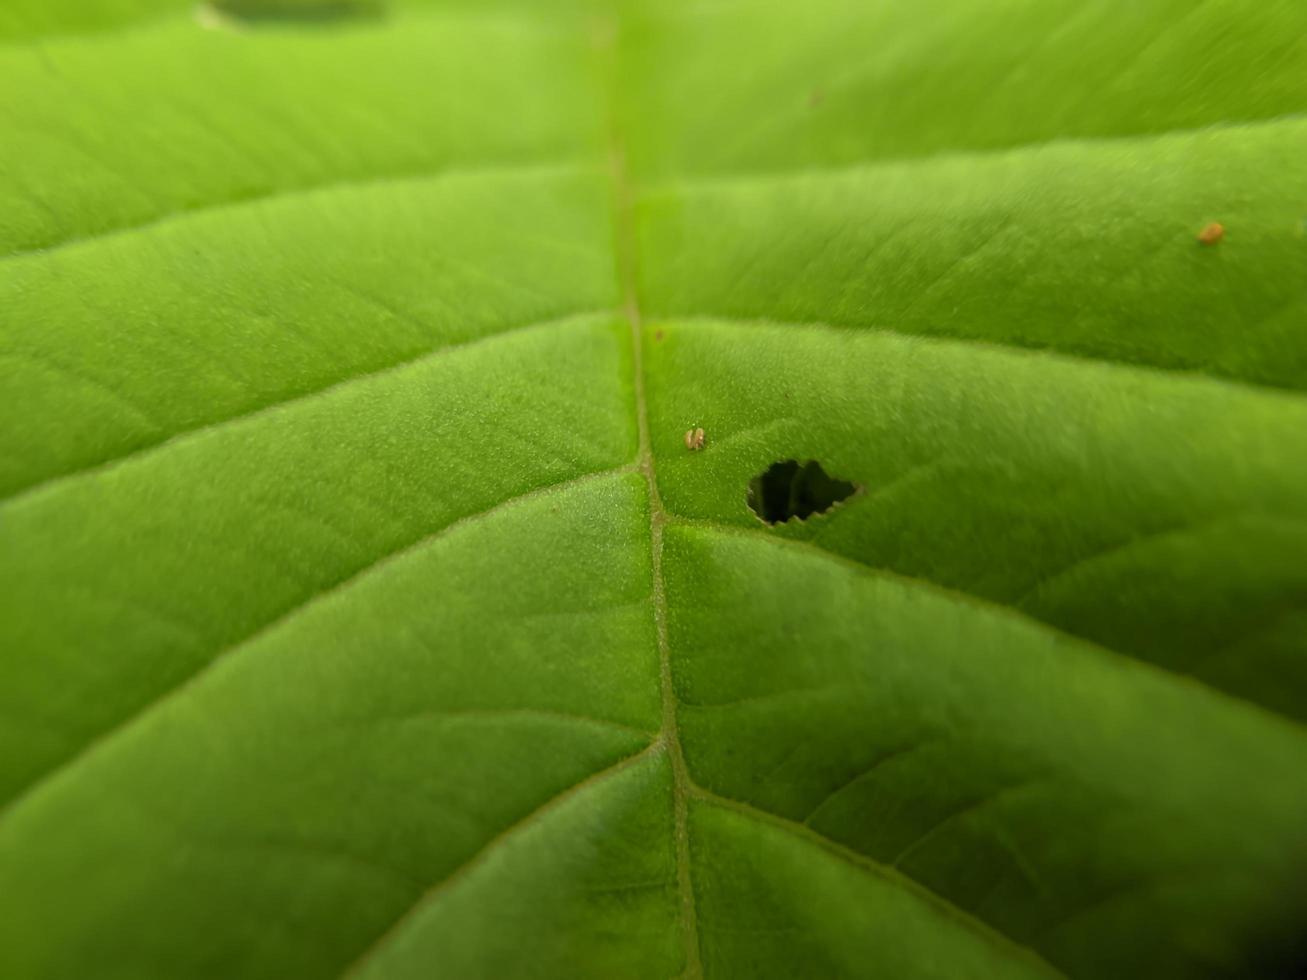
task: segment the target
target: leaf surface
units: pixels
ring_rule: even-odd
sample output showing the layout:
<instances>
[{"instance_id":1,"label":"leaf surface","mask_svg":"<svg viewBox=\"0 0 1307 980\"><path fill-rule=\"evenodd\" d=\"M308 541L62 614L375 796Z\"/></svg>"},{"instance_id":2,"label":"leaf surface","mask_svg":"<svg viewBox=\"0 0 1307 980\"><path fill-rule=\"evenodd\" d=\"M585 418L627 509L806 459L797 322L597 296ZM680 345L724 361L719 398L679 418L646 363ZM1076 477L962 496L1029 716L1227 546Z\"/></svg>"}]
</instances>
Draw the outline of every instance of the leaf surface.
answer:
<instances>
[{"instance_id":1,"label":"leaf surface","mask_svg":"<svg viewBox=\"0 0 1307 980\"><path fill-rule=\"evenodd\" d=\"M1307 10L1291 0L612 2L221 3L198 10L178 0L9 0L0 11L0 539L0 975L20 977L1238 977L1294 968L1307 849ZM767 526L747 506L750 482L780 460L812 461L859 491L826 514ZM1196 241L1211 221L1227 230L1214 247Z\"/></svg>"}]
</instances>

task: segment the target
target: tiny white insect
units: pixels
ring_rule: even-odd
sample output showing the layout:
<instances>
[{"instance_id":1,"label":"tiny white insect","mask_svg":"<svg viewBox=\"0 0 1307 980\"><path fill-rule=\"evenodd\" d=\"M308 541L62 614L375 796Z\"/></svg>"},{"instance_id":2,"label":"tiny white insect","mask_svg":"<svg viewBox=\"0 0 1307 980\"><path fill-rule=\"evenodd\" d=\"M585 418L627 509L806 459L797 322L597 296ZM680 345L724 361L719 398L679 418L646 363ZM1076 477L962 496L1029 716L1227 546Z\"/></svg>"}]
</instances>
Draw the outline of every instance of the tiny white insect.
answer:
<instances>
[{"instance_id":1,"label":"tiny white insect","mask_svg":"<svg viewBox=\"0 0 1307 980\"><path fill-rule=\"evenodd\" d=\"M705 430L701 427L695 427L686 431L684 438L685 444L688 450L695 451L702 449L705 443Z\"/></svg>"}]
</instances>

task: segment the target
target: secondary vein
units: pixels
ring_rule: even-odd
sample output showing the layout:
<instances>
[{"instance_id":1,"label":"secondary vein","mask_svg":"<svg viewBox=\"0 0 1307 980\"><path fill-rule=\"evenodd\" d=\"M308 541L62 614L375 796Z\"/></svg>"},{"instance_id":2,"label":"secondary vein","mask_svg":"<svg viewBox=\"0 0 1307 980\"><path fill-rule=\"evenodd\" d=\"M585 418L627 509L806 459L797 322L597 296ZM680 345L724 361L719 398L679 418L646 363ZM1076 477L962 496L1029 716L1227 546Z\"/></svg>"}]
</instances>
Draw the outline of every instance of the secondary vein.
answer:
<instances>
[{"instance_id":1,"label":"secondary vein","mask_svg":"<svg viewBox=\"0 0 1307 980\"><path fill-rule=\"evenodd\" d=\"M332 380L321 386L280 397L240 412L154 438L125 451L71 470L55 473L37 482L21 486L0 500L0 510L35 498L53 489L74 481L98 475L158 452L166 451L187 440L280 411L284 411L296 405L322 399L351 386L372 381L410 369L420 364L515 336L530 331L552 329L568 324L585 324L589 319L609 315L609 310L596 309L568 313L558 317L505 327L467 340L440 344L379 366Z\"/></svg>"},{"instance_id":2,"label":"secondary vein","mask_svg":"<svg viewBox=\"0 0 1307 980\"><path fill-rule=\"evenodd\" d=\"M691 793L704 803L737 813L753 821L774 827L820 848L835 858L863 871L902 888L981 938L1013 955L1035 963L1052 977L1066 978L1066 974L1048 960L1037 950L996 929L941 894L899 871L824 835L807 825L759 808L749 803L724 796L696 785Z\"/></svg>"},{"instance_id":3,"label":"secondary vein","mask_svg":"<svg viewBox=\"0 0 1307 980\"><path fill-rule=\"evenodd\" d=\"M201 666L180 681L111 726L92 737L53 767L38 775L7 801L0 801L0 824L20 807L27 805L58 780L88 761L166 705L186 696L214 671L234 656L254 645L258 639L271 633L329 599L343 593L378 570L434 544L460 529L477 524L508 508L547 494L559 492L606 477L631 472L630 463L605 470L585 473L566 480L534 488L498 502L482 511L457 518L426 535L375 558L329 586L295 603L270 620L261 624L242 638L216 652Z\"/></svg>"}]
</instances>

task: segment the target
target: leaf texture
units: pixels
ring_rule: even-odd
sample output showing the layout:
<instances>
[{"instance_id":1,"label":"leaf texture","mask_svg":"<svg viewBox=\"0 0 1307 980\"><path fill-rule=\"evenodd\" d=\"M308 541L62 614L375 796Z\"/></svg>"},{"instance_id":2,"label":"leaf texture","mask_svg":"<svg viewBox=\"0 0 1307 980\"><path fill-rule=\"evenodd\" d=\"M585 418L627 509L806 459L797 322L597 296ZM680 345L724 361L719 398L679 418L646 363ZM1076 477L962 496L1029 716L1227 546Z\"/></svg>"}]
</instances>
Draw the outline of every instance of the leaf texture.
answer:
<instances>
[{"instance_id":1,"label":"leaf texture","mask_svg":"<svg viewBox=\"0 0 1307 980\"><path fill-rule=\"evenodd\" d=\"M408 0L372 7L128 0L9 0L0 7L0 554L0 975L19 977L588 977L1219 978L1272 975L1297 968L1307 857L1307 10L1294 0L554 1ZM767 527L747 507L749 481L783 459L814 460L859 492L827 514ZM1205 249L1195 236L1215 220L1227 237Z\"/></svg>"}]
</instances>

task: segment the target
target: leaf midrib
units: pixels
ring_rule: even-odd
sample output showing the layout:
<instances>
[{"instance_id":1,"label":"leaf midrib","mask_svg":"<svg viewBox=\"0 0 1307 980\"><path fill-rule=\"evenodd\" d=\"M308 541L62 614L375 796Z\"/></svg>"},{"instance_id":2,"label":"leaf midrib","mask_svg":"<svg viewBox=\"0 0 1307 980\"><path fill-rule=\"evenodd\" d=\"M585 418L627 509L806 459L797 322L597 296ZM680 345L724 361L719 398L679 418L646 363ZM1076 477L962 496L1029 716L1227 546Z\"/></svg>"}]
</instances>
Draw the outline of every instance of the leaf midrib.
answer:
<instances>
[{"instance_id":1,"label":"leaf midrib","mask_svg":"<svg viewBox=\"0 0 1307 980\"><path fill-rule=\"evenodd\" d=\"M639 442L638 468L644 475L648 490L653 611L658 644L663 722L658 741L666 747L673 777L673 813L682 934L687 959L682 978L704 978L689 846L688 811L690 798L719 805L731 804L754 819L763 819L763 812L720 796L695 783L688 771L677 724L678 700L675 689L667 627L667 602L662 570L663 528L675 518L663 506L658 487L645 388L642 319L638 290L638 254L634 212L636 195L627 164L627 152L622 121L614 98L617 87L617 44L621 25L613 21L595 23L591 29L601 63L606 113L609 121L615 267L623 299L624 313L631 329L633 372ZM914 893L1004 947L1043 963L1060 976L1040 955L966 912L943 896L861 854L857 863L864 871L871 868L913 885ZM846 849L806 826L802 831L839 853ZM790 822L775 816L789 828Z\"/></svg>"},{"instance_id":2,"label":"leaf midrib","mask_svg":"<svg viewBox=\"0 0 1307 980\"><path fill-rule=\"evenodd\" d=\"M616 97L618 85L617 46L621 24L615 19L595 22L590 29L599 65L603 109L608 122L613 233L614 267L631 336L634 392L638 439L638 467L646 482L649 515L652 608L659 659L659 680L662 723L658 741L665 745L673 776L673 829L676 860L681 932L686 956L683 977L703 978L703 970L689 848L688 812L691 783L680 739L667 624L667 599L662 569L663 528L668 518L658 489L645 384L641 309L638 294L638 261L635 210L636 195L628 168L626 141Z\"/></svg>"}]
</instances>

